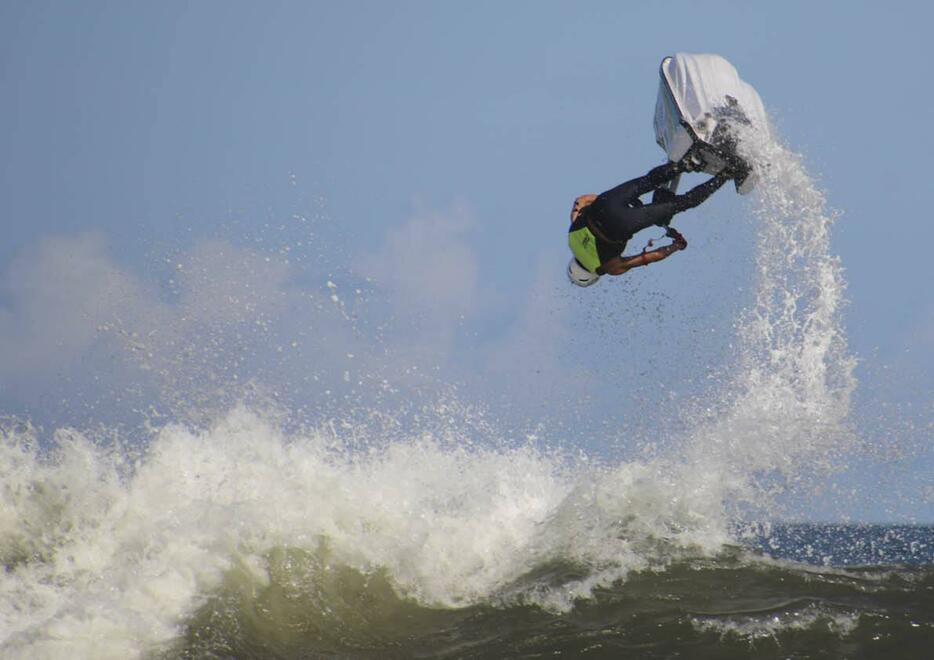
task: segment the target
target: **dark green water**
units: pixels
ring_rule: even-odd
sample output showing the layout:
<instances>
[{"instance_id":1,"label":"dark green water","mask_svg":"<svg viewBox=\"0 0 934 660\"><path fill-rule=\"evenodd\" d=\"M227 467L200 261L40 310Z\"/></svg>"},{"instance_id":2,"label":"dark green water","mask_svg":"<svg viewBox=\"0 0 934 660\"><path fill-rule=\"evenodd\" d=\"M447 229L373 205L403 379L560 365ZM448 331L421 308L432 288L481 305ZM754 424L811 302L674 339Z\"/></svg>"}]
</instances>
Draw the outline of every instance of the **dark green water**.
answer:
<instances>
[{"instance_id":1,"label":"dark green water","mask_svg":"<svg viewBox=\"0 0 934 660\"><path fill-rule=\"evenodd\" d=\"M695 658L929 658L934 647L934 527L781 525L747 531L743 547L730 547L714 558L684 558L650 571L634 572L560 613L529 604L534 594L558 590L588 576L588 568L562 562L540 567L485 604L462 608L429 608L397 595L390 580L378 570L369 575L330 564L321 555L298 549L281 549L268 556L269 583L257 584L245 570L231 570L223 589L212 597L188 623L183 642L162 654L167 658Z\"/></svg>"}]
</instances>

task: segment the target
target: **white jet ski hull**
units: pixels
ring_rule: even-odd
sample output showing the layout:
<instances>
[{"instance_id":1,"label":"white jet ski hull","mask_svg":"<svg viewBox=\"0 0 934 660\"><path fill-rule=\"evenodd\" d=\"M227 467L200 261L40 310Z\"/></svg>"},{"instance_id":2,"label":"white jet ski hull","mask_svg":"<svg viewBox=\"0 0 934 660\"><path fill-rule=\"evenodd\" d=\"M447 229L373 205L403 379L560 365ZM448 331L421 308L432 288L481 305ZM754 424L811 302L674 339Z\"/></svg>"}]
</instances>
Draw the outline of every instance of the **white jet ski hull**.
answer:
<instances>
[{"instance_id":1,"label":"white jet ski hull","mask_svg":"<svg viewBox=\"0 0 934 660\"><path fill-rule=\"evenodd\" d=\"M768 131L768 121L762 101L754 88L739 77L735 67L720 55L679 53L663 59L660 68L660 81L655 114L656 140L672 161L681 162L689 153L697 171L715 174L738 160L732 127L740 123L757 131ZM742 180L736 182L737 191L743 194L751 190L756 184L754 172Z\"/></svg>"}]
</instances>

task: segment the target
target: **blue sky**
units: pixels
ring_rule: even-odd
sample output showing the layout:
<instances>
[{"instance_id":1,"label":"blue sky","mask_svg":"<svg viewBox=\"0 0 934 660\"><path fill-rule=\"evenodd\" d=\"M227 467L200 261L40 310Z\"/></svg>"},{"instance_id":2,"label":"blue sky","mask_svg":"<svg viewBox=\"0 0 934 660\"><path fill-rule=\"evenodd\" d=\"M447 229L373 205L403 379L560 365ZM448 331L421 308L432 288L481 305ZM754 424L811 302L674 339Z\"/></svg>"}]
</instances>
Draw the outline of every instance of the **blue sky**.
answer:
<instances>
[{"instance_id":1,"label":"blue sky","mask_svg":"<svg viewBox=\"0 0 934 660\"><path fill-rule=\"evenodd\" d=\"M0 5L0 227L0 412L58 423L103 423L119 409L138 410L190 386L252 379L276 390L289 407L340 406L355 385L428 391L456 385L465 400L492 405L498 416L523 429L546 417L553 435L574 431L583 447L626 454L631 438L670 431L678 422L643 414L671 399L696 393L729 355L729 328L748 298L753 232L744 203L723 192L681 222L692 247L648 276L608 283L582 296L564 283L566 213L575 194L608 188L663 161L652 131L658 62L673 51L721 53L758 89L786 142L801 153L840 216L832 237L849 285L845 323L861 383L855 402L858 422L880 460L868 469L877 483L907 483L883 506L857 497L855 515L931 517L930 442L934 380L934 268L925 251L934 238L925 178L934 140L926 123L933 94L924 77L931 10L926 3L814 3L424 2L7 2Z\"/></svg>"}]
</instances>

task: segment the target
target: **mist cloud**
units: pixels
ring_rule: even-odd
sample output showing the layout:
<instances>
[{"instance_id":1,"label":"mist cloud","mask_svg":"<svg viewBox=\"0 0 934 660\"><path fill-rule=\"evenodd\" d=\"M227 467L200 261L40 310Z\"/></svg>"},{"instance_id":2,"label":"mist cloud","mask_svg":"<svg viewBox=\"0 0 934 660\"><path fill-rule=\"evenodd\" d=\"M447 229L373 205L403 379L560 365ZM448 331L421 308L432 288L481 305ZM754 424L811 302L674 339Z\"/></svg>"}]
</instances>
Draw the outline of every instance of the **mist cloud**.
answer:
<instances>
[{"instance_id":1,"label":"mist cloud","mask_svg":"<svg viewBox=\"0 0 934 660\"><path fill-rule=\"evenodd\" d=\"M139 325L142 310L135 302L152 298L139 281L122 270L107 256L103 237L94 233L75 237L56 236L44 239L33 249L26 251L13 261L0 279L0 284L6 300L0 311L0 382L7 387L17 381L46 379L72 363L98 339L98 327L115 319L123 319L131 326Z\"/></svg>"},{"instance_id":2,"label":"mist cloud","mask_svg":"<svg viewBox=\"0 0 934 660\"><path fill-rule=\"evenodd\" d=\"M465 208L457 207L446 213L421 211L399 227L394 228L388 233L384 243L375 253L361 256L354 270L373 280L391 297L394 306L400 315L417 317L427 322L431 331L448 330L466 315L473 313L482 297L478 275L478 258L468 239L468 235L473 228L473 221Z\"/></svg>"},{"instance_id":3,"label":"mist cloud","mask_svg":"<svg viewBox=\"0 0 934 660\"><path fill-rule=\"evenodd\" d=\"M534 296L516 308L516 320L487 342L463 339L496 298L493 287L482 285L478 272L478 254L470 239L474 221L462 207L446 213L419 212L395 231L374 252L355 258L353 272L325 274L303 271L282 255L242 247L223 240L203 241L163 262L163 273L140 273L119 263L112 255L103 234L49 237L18 256L0 276L0 406L41 410L40 399L54 392L55 399L117 401L134 408L171 399L171 405L206 406L210 399L229 401L246 382L260 383L278 393L291 392L294 400L311 401L322 392L330 394L377 382L384 388L435 388L441 384L479 382L478 392L497 383L525 384L561 368L553 357L564 335L548 319L548 278L542 267Z\"/></svg>"}]
</instances>

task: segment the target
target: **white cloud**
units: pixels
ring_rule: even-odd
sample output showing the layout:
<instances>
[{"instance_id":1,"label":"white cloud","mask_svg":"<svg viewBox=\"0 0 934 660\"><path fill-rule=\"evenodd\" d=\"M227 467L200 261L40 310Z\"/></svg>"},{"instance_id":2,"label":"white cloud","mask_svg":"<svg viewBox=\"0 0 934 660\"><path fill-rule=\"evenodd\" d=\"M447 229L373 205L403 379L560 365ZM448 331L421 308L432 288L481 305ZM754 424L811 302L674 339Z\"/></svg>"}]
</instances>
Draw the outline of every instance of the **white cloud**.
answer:
<instances>
[{"instance_id":1,"label":"white cloud","mask_svg":"<svg viewBox=\"0 0 934 660\"><path fill-rule=\"evenodd\" d=\"M468 238L473 223L465 208L457 207L446 213L421 211L400 227L391 229L385 242L375 254L362 256L355 264L356 272L370 278L390 295L393 305L401 317L413 316L427 325L431 332L449 331L465 316L474 312L481 296L478 278L478 260Z\"/></svg>"},{"instance_id":2,"label":"white cloud","mask_svg":"<svg viewBox=\"0 0 934 660\"><path fill-rule=\"evenodd\" d=\"M296 398L335 388L346 392L364 381L381 383L387 377L393 386L424 383L427 363L438 358L437 351L425 356L424 345L405 332L385 340L384 319L375 321L362 293L344 284L352 278L333 275L337 288L329 289L324 274L299 273L281 256L238 247L224 241L206 241L175 257L159 280L143 278L114 261L101 235L51 236L18 256L0 275L0 405L33 411L68 400L70 409L105 396L125 402L131 390L139 395L134 405L184 404L188 409L232 399L248 381L280 392L284 386ZM430 312L430 327L453 327L454 320L476 297L475 266L468 265L468 278L448 280L453 292L433 281L428 298L419 298L411 267L396 271L390 294L394 308ZM461 230L457 223L427 228L429 238L410 226L412 241L441 236L445 254L473 265L473 257L466 248L443 238Z\"/></svg>"},{"instance_id":3,"label":"white cloud","mask_svg":"<svg viewBox=\"0 0 934 660\"><path fill-rule=\"evenodd\" d=\"M236 247L225 241L212 240L196 245L176 266L175 278L181 306L180 312L186 321L193 324L241 322L278 316L283 312L288 291L289 265L280 258Z\"/></svg>"},{"instance_id":4,"label":"white cloud","mask_svg":"<svg viewBox=\"0 0 934 660\"><path fill-rule=\"evenodd\" d=\"M137 302L154 297L137 280L121 270L106 256L104 239L98 235L84 235L77 237L51 237L40 242L38 246L15 259L0 280L9 303L0 311L0 383L41 378L62 370L90 347L98 337L98 327L119 317L136 326L141 310Z\"/></svg>"},{"instance_id":5,"label":"white cloud","mask_svg":"<svg viewBox=\"0 0 934 660\"><path fill-rule=\"evenodd\" d=\"M506 335L488 347L485 366L489 375L500 383L515 401L525 403L552 403L572 401L589 390L587 377L580 368L572 368L560 360L574 327L571 308L555 296L556 284L565 285L563 263L556 265L549 256L543 254L538 257L534 269L535 277L529 290L523 298L525 305Z\"/></svg>"},{"instance_id":6,"label":"white cloud","mask_svg":"<svg viewBox=\"0 0 934 660\"><path fill-rule=\"evenodd\" d=\"M97 396L96 390L105 389L112 392L149 385L181 397L208 380L221 387L225 378L247 378L266 353L282 349L282 341L275 342L284 317L305 307L322 306L314 293L293 290L289 285L290 269L283 259L217 241L203 242L173 262L171 279L166 283L173 294L167 299L155 282L145 280L114 262L101 235L51 236L17 257L0 277L4 303L0 308L0 395L34 403L54 389L61 398ZM339 316L335 310L324 308L324 315Z\"/></svg>"},{"instance_id":7,"label":"white cloud","mask_svg":"<svg viewBox=\"0 0 934 660\"><path fill-rule=\"evenodd\" d=\"M0 405L41 410L50 398L79 400L136 391L136 406L185 405L190 410L236 397L236 387L250 380L307 401L329 389L346 392L361 383L431 395L439 385L477 383L479 398L497 390L495 383L537 405L545 399L545 387L556 396L578 376L560 363L569 313L553 297L554 265L540 257L532 291L509 304L510 323L495 322L499 333L481 346L485 314L495 309L496 289L479 281L479 257L469 239L473 221L462 207L445 213L421 212L392 232L374 253L354 261L355 273L371 276L379 290L356 290L351 274L332 274L336 289L327 288L327 276L298 270L280 255L263 253L218 240L201 242L167 263L169 273L142 276L116 262L101 235L55 236L18 256L0 276Z\"/></svg>"}]
</instances>

